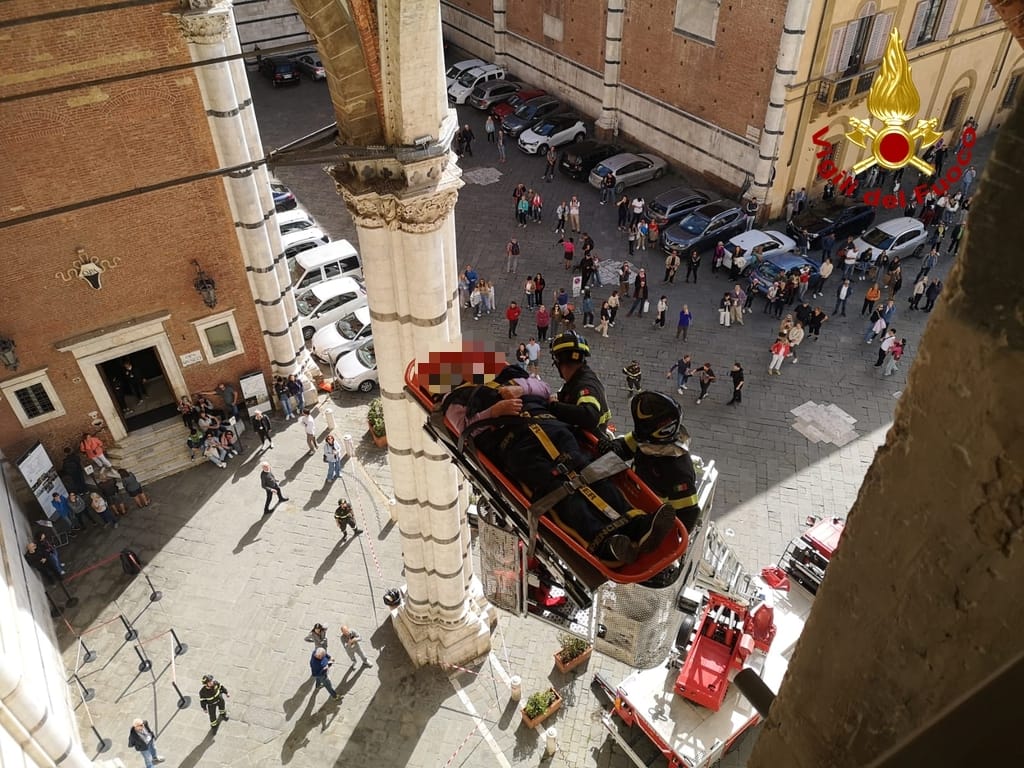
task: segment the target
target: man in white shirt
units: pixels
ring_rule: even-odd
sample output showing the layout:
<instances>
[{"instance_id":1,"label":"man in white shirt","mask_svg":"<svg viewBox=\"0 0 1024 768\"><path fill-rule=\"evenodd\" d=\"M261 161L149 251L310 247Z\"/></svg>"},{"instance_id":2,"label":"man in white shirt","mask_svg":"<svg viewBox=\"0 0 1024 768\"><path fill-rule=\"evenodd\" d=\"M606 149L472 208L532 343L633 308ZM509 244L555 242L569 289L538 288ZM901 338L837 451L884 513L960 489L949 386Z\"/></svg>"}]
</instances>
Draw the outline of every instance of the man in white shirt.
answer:
<instances>
[{"instance_id":1,"label":"man in white shirt","mask_svg":"<svg viewBox=\"0 0 1024 768\"><path fill-rule=\"evenodd\" d=\"M302 411L302 415L299 420L305 431L306 438L310 454L317 452L316 426L315 419L308 408Z\"/></svg>"},{"instance_id":2,"label":"man in white shirt","mask_svg":"<svg viewBox=\"0 0 1024 768\"><path fill-rule=\"evenodd\" d=\"M894 328L890 327L880 346L875 367L882 367L886 355L891 349L896 342L896 331Z\"/></svg>"},{"instance_id":3,"label":"man in white shirt","mask_svg":"<svg viewBox=\"0 0 1024 768\"><path fill-rule=\"evenodd\" d=\"M842 316L846 317L846 304L852 293L852 288L848 279L844 279L842 283L837 290L837 302L832 314L834 315L841 312Z\"/></svg>"},{"instance_id":4,"label":"man in white shirt","mask_svg":"<svg viewBox=\"0 0 1024 768\"><path fill-rule=\"evenodd\" d=\"M642 216L645 205L645 199L637 195L631 202L631 218L630 225L638 224Z\"/></svg>"}]
</instances>

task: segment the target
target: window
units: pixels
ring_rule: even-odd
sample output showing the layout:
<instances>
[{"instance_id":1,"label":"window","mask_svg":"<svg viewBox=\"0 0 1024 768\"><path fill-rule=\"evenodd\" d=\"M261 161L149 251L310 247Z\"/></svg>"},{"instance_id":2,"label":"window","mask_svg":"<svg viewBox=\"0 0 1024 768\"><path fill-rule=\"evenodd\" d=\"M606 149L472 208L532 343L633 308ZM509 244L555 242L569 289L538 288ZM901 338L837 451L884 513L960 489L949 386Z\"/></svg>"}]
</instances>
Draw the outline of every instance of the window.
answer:
<instances>
[{"instance_id":1,"label":"window","mask_svg":"<svg viewBox=\"0 0 1024 768\"><path fill-rule=\"evenodd\" d=\"M950 33L957 5L957 0L921 0L916 7L906 45L908 49L917 47L932 42L946 39Z\"/></svg>"},{"instance_id":2,"label":"window","mask_svg":"<svg viewBox=\"0 0 1024 768\"><path fill-rule=\"evenodd\" d=\"M858 18L833 30L827 55L824 74L848 76L858 73L866 66L871 65L882 57L892 23L893 13L875 13L875 3L868 3L862 9Z\"/></svg>"},{"instance_id":3,"label":"window","mask_svg":"<svg viewBox=\"0 0 1024 768\"><path fill-rule=\"evenodd\" d=\"M942 132L960 128L964 121L963 114L967 103L968 95L967 89L955 92L951 97L941 128Z\"/></svg>"},{"instance_id":4,"label":"window","mask_svg":"<svg viewBox=\"0 0 1024 768\"><path fill-rule=\"evenodd\" d=\"M244 353L233 310L226 311L212 315L192 323L196 330L207 361L211 363L220 361Z\"/></svg>"},{"instance_id":5,"label":"window","mask_svg":"<svg viewBox=\"0 0 1024 768\"><path fill-rule=\"evenodd\" d=\"M1020 87L1024 72L1019 71L1012 73L1000 104L1000 109L1008 109L1014 106Z\"/></svg>"},{"instance_id":6,"label":"window","mask_svg":"<svg viewBox=\"0 0 1024 768\"><path fill-rule=\"evenodd\" d=\"M47 375L46 368L5 381L0 385L0 389L23 427L28 427L66 415L63 406Z\"/></svg>"},{"instance_id":7,"label":"window","mask_svg":"<svg viewBox=\"0 0 1024 768\"><path fill-rule=\"evenodd\" d=\"M984 2L979 18L978 23L979 26L1001 20L1000 18L991 4L991 2Z\"/></svg>"},{"instance_id":8,"label":"window","mask_svg":"<svg viewBox=\"0 0 1024 768\"><path fill-rule=\"evenodd\" d=\"M676 32L706 43L714 44L716 37L720 0L677 0L674 28Z\"/></svg>"}]
</instances>

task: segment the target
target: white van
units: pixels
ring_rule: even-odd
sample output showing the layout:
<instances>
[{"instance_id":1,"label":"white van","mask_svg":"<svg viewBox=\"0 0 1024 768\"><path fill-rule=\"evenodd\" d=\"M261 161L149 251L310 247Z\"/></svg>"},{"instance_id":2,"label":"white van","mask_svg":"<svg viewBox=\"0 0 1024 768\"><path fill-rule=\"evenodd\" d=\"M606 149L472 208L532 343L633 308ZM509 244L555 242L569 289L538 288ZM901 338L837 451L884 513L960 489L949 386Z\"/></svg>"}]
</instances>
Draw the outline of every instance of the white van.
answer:
<instances>
[{"instance_id":1,"label":"white van","mask_svg":"<svg viewBox=\"0 0 1024 768\"><path fill-rule=\"evenodd\" d=\"M474 89L479 85L491 81L505 79L506 71L503 67L493 64L486 64L465 71L448 89L448 101L452 104L465 104Z\"/></svg>"},{"instance_id":2,"label":"white van","mask_svg":"<svg viewBox=\"0 0 1024 768\"><path fill-rule=\"evenodd\" d=\"M296 231L305 230L317 227L316 222L308 212L300 208L296 208L289 211L276 213L277 222L282 236Z\"/></svg>"},{"instance_id":3,"label":"white van","mask_svg":"<svg viewBox=\"0 0 1024 768\"><path fill-rule=\"evenodd\" d=\"M450 66L446 72L446 88L450 88L463 73L472 68L486 65L485 61L478 59L468 59L457 62Z\"/></svg>"},{"instance_id":4,"label":"white van","mask_svg":"<svg viewBox=\"0 0 1024 768\"><path fill-rule=\"evenodd\" d=\"M329 236L317 227L312 227L301 230L294 231L281 236L282 249L290 265L296 256L304 251L316 248L331 242Z\"/></svg>"},{"instance_id":5,"label":"white van","mask_svg":"<svg viewBox=\"0 0 1024 768\"><path fill-rule=\"evenodd\" d=\"M362 277L361 263L358 252L347 240L342 239L326 245L321 245L299 253L289 265L293 287L298 291L326 280L341 276Z\"/></svg>"}]
</instances>

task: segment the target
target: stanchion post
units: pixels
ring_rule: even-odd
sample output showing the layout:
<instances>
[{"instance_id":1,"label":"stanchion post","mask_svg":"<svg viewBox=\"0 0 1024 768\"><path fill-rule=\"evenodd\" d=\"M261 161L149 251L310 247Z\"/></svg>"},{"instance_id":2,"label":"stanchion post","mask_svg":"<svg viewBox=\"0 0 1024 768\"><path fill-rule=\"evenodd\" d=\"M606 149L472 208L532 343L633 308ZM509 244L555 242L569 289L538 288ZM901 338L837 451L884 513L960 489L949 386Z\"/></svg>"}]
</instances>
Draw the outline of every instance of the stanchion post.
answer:
<instances>
[{"instance_id":1,"label":"stanchion post","mask_svg":"<svg viewBox=\"0 0 1024 768\"><path fill-rule=\"evenodd\" d=\"M147 582L151 590L150 598L149 598L151 602L159 601L162 597L162 592L156 590L147 574L143 571L143 575Z\"/></svg>"},{"instance_id":2,"label":"stanchion post","mask_svg":"<svg viewBox=\"0 0 1024 768\"><path fill-rule=\"evenodd\" d=\"M56 603L52 597L49 592L45 592L47 599L51 606L50 615L51 618L56 618L62 615L61 609Z\"/></svg>"},{"instance_id":3,"label":"stanchion post","mask_svg":"<svg viewBox=\"0 0 1024 768\"><path fill-rule=\"evenodd\" d=\"M95 651L89 649L84 642L81 636L79 636L78 641L83 651L85 652L82 658L82 663L90 663L96 659L96 655Z\"/></svg>"},{"instance_id":4,"label":"stanchion post","mask_svg":"<svg viewBox=\"0 0 1024 768\"><path fill-rule=\"evenodd\" d=\"M71 595L63 581L59 579L58 584L64 593L66 597L65 608L72 607L78 604L79 601L78 598Z\"/></svg>"},{"instance_id":5,"label":"stanchion post","mask_svg":"<svg viewBox=\"0 0 1024 768\"><path fill-rule=\"evenodd\" d=\"M95 693L94 689L87 688L77 674L78 673L73 673L73 677L76 683L80 686L82 698L85 701L89 701L93 699Z\"/></svg>"},{"instance_id":6,"label":"stanchion post","mask_svg":"<svg viewBox=\"0 0 1024 768\"><path fill-rule=\"evenodd\" d=\"M146 656L140 645L135 645L134 648L140 660L139 668L139 672L144 672L150 670L152 667L152 662Z\"/></svg>"},{"instance_id":7,"label":"stanchion post","mask_svg":"<svg viewBox=\"0 0 1024 768\"><path fill-rule=\"evenodd\" d=\"M138 632L134 629L132 625L126 618L123 613L118 615L123 624L126 631L124 636L126 641L131 641L138 638Z\"/></svg>"},{"instance_id":8,"label":"stanchion post","mask_svg":"<svg viewBox=\"0 0 1024 768\"><path fill-rule=\"evenodd\" d=\"M89 726L98 740L97 751L99 753L103 753L109 750L112 746L112 741L109 739L104 739L93 724Z\"/></svg>"},{"instance_id":9,"label":"stanchion post","mask_svg":"<svg viewBox=\"0 0 1024 768\"><path fill-rule=\"evenodd\" d=\"M179 709L186 709L190 704L191 700L189 696L184 695L176 683L177 682L172 681L172 685L179 698L178 699L177 705Z\"/></svg>"},{"instance_id":10,"label":"stanchion post","mask_svg":"<svg viewBox=\"0 0 1024 768\"><path fill-rule=\"evenodd\" d=\"M170 633L175 641L174 654L176 656L180 656L187 652L188 646L180 641L173 628L170 628Z\"/></svg>"}]
</instances>

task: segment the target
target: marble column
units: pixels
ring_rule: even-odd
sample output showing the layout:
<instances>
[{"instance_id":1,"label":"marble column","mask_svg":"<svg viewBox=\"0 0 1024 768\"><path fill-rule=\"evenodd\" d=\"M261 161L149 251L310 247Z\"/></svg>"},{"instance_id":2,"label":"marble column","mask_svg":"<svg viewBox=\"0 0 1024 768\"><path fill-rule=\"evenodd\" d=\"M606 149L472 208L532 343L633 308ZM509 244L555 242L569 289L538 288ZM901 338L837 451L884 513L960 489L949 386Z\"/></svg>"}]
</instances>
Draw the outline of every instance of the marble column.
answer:
<instances>
[{"instance_id":1,"label":"marble column","mask_svg":"<svg viewBox=\"0 0 1024 768\"><path fill-rule=\"evenodd\" d=\"M604 71L601 112L595 124L597 131L607 137L617 134L619 118L619 93L622 39L624 26L625 9L625 0L608 0L606 14L606 26L604 50Z\"/></svg>"},{"instance_id":2,"label":"marble column","mask_svg":"<svg viewBox=\"0 0 1024 768\"><path fill-rule=\"evenodd\" d=\"M297 373L311 362L304 346L276 220L265 165L222 177L268 354L275 373ZM222 167L245 165L260 160L263 154L243 64L240 59L232 62L219 62L196 67L194 71L200 90L218 160ZM188 0L192 9L176 15L193 60L197 62L225 57L240 52L231 3Z\"/></svg>"},{"instance_id":3,"label":"marble column","mask_svg":"<svg viewBox=\"0 0 1024 768\"><path fill-rule=\"evenodd\" d=\"M496 64L507 64L506 56L507 52L507 0L492 0L493 28L493 46L494 54L493 59Z\"/></svg>"}]
</instances>

